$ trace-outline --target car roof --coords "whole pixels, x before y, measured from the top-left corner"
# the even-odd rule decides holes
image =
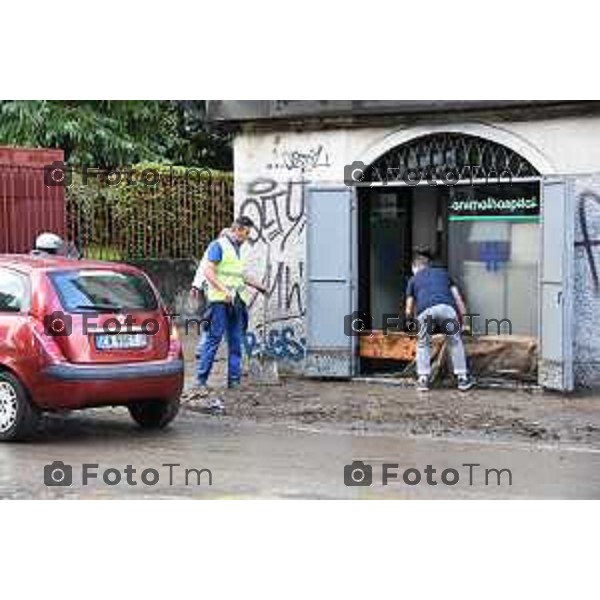
[[[138,270],[134,267],[128,264],[105,261],[97,261],[84,259],[80,260],[78,259],[59,256],[49,256],[22,254],[0,254],[0,266],[10,267],[21,271],[30,272],[38,270],[48,271],[57,270],[97,269],[108,268],[116,270],[128,270],[126,271]]]

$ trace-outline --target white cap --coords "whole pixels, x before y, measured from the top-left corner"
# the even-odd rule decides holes
[[[49,232],[44,232],[37,236],[35,243],[35,249],[38,250],[57,253],[63,246],[63,241],[61,237],[56,234]]]

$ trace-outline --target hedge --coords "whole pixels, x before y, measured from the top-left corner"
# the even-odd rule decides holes
[[[76,170],[72,172],[70,185],[66,188],[67,208],[67,225],[70,239],[83,256],[113,260],[123,260],[157,258],[185,258],[198,257],[207,243],[232,221],[233,213],[233,174],[199,167],[170,166],[147,163],[109,171]]]

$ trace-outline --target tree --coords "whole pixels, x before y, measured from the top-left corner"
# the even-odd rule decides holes
[[[211,132],[204,119],[204,101],[0,101],[0,144],[64,149],[66,162],[74,166],[83,165],[102,167],[118,166],[147,161],[185,165],[197,165],[228,170],[232,168],[232,154],[230,140],[227,136]]]
[[[171,151],[172,159],[179,164],[198,164],[228,171],[233,169],[233,163],[232,142],[230,134],[222,132],[210,126],[206,119],[206,101],[171,101],[177,114],[178,129],[177,144]]]

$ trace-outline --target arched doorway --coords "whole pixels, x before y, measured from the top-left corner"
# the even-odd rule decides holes
[[[371,318],[374,331],[384,329],[386,316],[400,312],[410,271],[411,257],[415,249],[427,249],[440,265],[446,266],[466,297],[470,313],[481,315],[470,320],[476,334],[498,333],[538,338],[538,299],[540,228],[540,172],[529,160],[514,150],[493,140],[457,131],[435,131],[415,137],[378,155],[362,172],[355,171],[358,202],[358,309]],[[361,370],[399,369],[397,356],[361,359]]]

